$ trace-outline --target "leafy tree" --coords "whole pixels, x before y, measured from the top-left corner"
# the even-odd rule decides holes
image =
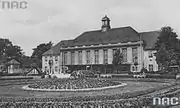
[[[39,45],[35,48],[34,47],[33,52],[31,58],[36,59],[35,61],[38,65],[40,68],[42,66],[41,62],[42,64],[41,60],[42,58],[42,54],[49,50],[50,48],[51,50],[52,44],[53,46],[52,42],[48,42],[50,43],[43,43]]]
[[[22,50],[19,46],[15,45],[13,46],[9,46],[6,51],[6,56],[8,57],[12,57],[19,58],[23,56]]]
[[[19,58],[23,56],[24,56],[24,55],[20,46],[14,45],[12,43],[9,39],[4,39],[0,38],[0,58],[4,57],[7,58]]]
[[[159,66],[164,69],[167,70],[169,66],[175,65],[179,64],[179,60],[178,60],[180,56],[179,51],[180,51],[179,44],[180,46],[179,41],[177,38],[178,37],[176,33],[175,33],[171,27],[164,27],[161,29],[160,36],[159,35],[158,39],[155,45],[155,48],[157,51],[155,55],[156,56],[156,60]]]
[[[30,57],[35,57],[41,60],[42,56],[42,54],[49,50],[50,48],[51,50],[52,44],[53,46],[52,42],[48,42],[50,43],[43,43],[39,45],[35,48],[33,50],[32,56]]]
[[[114,65],[118,65],[123,63],[123,55],[121,51],[119,50],[121,49],[116,49],[115,54],[114,52],[112,64]]]

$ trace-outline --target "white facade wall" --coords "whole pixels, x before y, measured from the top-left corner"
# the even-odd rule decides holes
[[[144,51],[144,67],[146,67],[149,72],[149,65],[153,65],[153,71],[158,71],[158,65],[156,61],[156,58],[154,54],[156,51],[155,50],[151,51],[153,50],[148,50]],[[153,55],[153,57],[149,57],[149,55],[150,51]]]
[[[49,71],[50,72],[49,60],[53,60],[53,64],[51,68],[51,72],[51,73],[58,74],[60,71],[59,72],[60,68],[60,55],[52,56],[50,56],[46,55],[48,56],[43,56],[42,59],[42,71],[45,72],[45,68],[46,66],[47,68],[46,67],[47,71]],[[45,57],[47,57],[47,61],[45,61]],[[55,57],[57,57],[57,61],[56,62]],[[55,70],[55,68],[56,68],[56,69]]]
[[[156,62],[156,59],[154,55],[153,56],[152,58],[149,58],[149,54],[150,50],[148,50],[144,51],[140,46],[134,46],[130,47],[130,46],[125,48],[127,48],[127,63],[130,64],[131,64],[131,72],[132,70],[132,66],[133,68],[134,64],[132,60],[132,48],[137,47],[138,53],[138,60],[137,71],[140,71],[144,63],[144,67],[146,67],[149,71],[149,65],[153,65],[153,71],[158,71],[158,66]],[[42,68],[43,72],[45,71],[45,67],[47,67],[47,70],[50,70],[50,67],[48,63],[51,58],[53,61],[52,72],[57,73],[59,73],[60,72],[62,68],[61,69],[62,63],[62,53],[59,54],[61,55],[57,55],[58,59],[58,61],[55,61],[55,56],[52,56],[52,58],[49,57],[51,56],[47,56],[47,61],[45,61],[45,56],[42,57]],[[113,49],[116,49],[114,48],[108,48],[108,64],[112,64],[113,58]],[[89,50],[90,50],[90,64],[95,64],[95,55],[94,51],[97,50],[97,49],[88,49]],[[85,65],[87,64],[86,57],[86,53],[87,49],[85,49],[82,50],[82,64]],[[103,64],[103,49],[98,49],[99,50],[99,64]],[[81,50],[75,50],[74,53],[75,51],[74,65],[79,65],[78,60],[78,51],[80,51]],[[68,51],[68,64],[66,65],[71,65],[71,51]],[[55,71],[55,67],[58,67],[58,72]],[[154,53],[157,51],[152,51],[152,53]],[[121,49],[125,47],[119,47]]]

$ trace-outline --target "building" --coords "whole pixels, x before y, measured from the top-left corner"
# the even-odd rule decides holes
[[[54,73],[61,73],[62,69],[63,66],[67,66],[70,70],[74,70],[87,69],[87,67],[91,67],[91,69],[98,71],[102,71],[106,73],[108,73],[112,72],[112,66],[113,54],[115,53],[116,49],[120,49],[123,55],[123,65],[128,65],[130,69],[132,72],[136,72],[141,70],[143,66],[147,68],[148,70],[153,71],[157,71],[158,69],[157,63],[156,63],[154,54],[155,50],[153,47],[159,34],[160,33],[156,31],[139,33],[131,27],[129,27],[111,28],[110,23],[110,19],[106,16],[102,18],[102,26],[100,30],[92,31],[88,31],[83,33],[75,39],[62,41],[60,42],[51,49],[44,53],[42,59],[42,67],[43,71],[53,74]]]
[[[11,74],[16,73],[22,73],[21,64],[21,62],[15,59],[11,59],[7,64],[7,73]]]
[[[149,32],[144,32],[140,33],[140,34],[146,45],[145,46],[143,52],[144,60],[143,58],[144,62],[144,68],[145,66],[148,70],[149,71],[157,71],[159,70],[158,65],[156,61],[156,58],[154,54],[156,53],[156,49],[154,49],[155,44],[160,33],[159,31],[153,31]]]

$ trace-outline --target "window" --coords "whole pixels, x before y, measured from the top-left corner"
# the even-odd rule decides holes
[[[71,64],[74,64],[75,60],[75,53],[73,52],[71,52]]]
[[[47,66],[45,66],[45,73],[47,70]]]
[[[127,48],[122,48],[122,50],[124,62],[127,62]]]
[[[99,50],[95,50],[95,64],[98,64],[99,62]]]
[[[82,51],[78,51],[78,63],[81,64],[82,64]]]
[[[152,72],[153,70],[153,65],[149,65],[149,71]]]
[[[86,63],[89,64],[90,64],[90,50],[86,51]]]
[[[103,53],[103,58],[104,64],[108,64],[108,50],[104,50]]]
[[[133,73],[135,70],[135,66],[133,66],[132,69]]]
[[[55,72],[58,72],[58,67],[56,65],[55,70]]]
[[[154,52],[150,51],[148,53],[149,58],[152,58],[153,57],[153,53]]]
[[[132,48],[132,57],[133,61],[132,59],[133,63],[138,62],[138,53],[137,48]]]
[[[137,66],[133,66],[132,69],[133,72],[137,72],[138,71],[138,67]]]
[[[117,49],[113,49],[113,57],[114,55],[115,54]]]
[[[64,52],[64,65],[67,65],[67,58],[68,60],[67,52]]]
[[[51,61],[53,58],[53,56],[50,56]]]
[[[138,71],[138,67],[136,65],[135,67],[135,71]]]
[[[58,59],[58,56],[55,56],[55,60],[57,63]]]
[[[49,61],[47,60],[47,56],[45,56],[45,62]]]

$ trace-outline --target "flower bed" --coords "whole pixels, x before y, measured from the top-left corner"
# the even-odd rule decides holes
[[[39,81],[34,84],[32,84],[28,85],[28,88],[46,90],[46,89],[49,90],[62,90],[60,89],[65,90],[73,90],[88,89],[99,88],[103,88],[111,86],[116,86],[122,84],[118,82],[109,81],[111,80],[106,80],[91,78],[79,78],[77,79],[51,79]]]

